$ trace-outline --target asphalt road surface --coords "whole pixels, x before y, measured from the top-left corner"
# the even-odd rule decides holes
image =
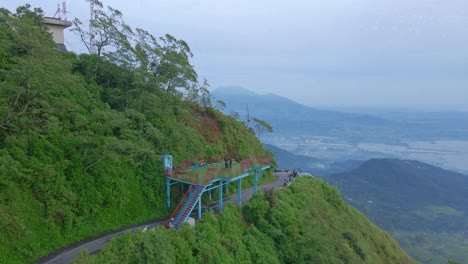
[[[38,260],[37,264],[56,264],[69,263],[76,259],[81,251],[85,250],[91,254],[98,252],[106,244],[114,237],[122,234],[129,230],[131,231],[135,231],[146,228],[151,229],[162,223],[167,222],[167,218],[163,220],[155,221],[121,229],[121,230],[110,232],[103,235],[85,240],[68,246],[61,250],[60,250]],[[277,172],[273,174],[279,177],[276,181],[259,186],[257,191],[267,190],[267,189],[283,187],[284,181],[287,177],[287,172]],[[253,188],[245,189],[241,194],[241,198],[242,204],[248,201],[253,196]],[[223,208],[228,203],[237,203],[237,194],[235,194],[223,200]],[[211,205],[210,208],[217,208],[217,202]],[[233,184],[232,186],[237,188],[237,185]]]

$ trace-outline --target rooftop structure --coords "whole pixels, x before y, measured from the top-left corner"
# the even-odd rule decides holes
[[[69,27],[73,24],[69,21],[60,19],[61,18],[45,17],[43,18],[44,22],[48,28],[49,32],[51,32],[53,36],[53,39],[56,45],[56,49],[60,51],[66,52],[67,51],[66,47],[64,43],[64,29]]]

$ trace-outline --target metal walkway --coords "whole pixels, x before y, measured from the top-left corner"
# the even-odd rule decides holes
[[[254,176],[254,186],[253,190],[256,194],[259,180],[265,170],[270,169],[269,160],[264,158],[257,162],[252,161],[252,159],[247,159],[237,163],[235,167],[229,168],[223,168],[211,169],[206,166],[195,166],[190,168],[193,174],[199,174],[195,177],[188,178],[183,175],[178,175],[173,171],[172,164],[172,155],[163,155],[166,175],[167,206],[171,208],[171,186],[177,184],[181,187],[181,192],[184,192],[184,186],[189,186],[183,198],[172,214],[170,218],[169,226],[178,228],[182,223],[186,221],[198,202],[198,219],[201,219],[202,197],[207,192],[211,200],[211,191],[217,188],[219,199],[218,209],[220,212],[223,208],[223,194],[229,183],[237,182],[237,200],[240,205],[241,202],[241,187],[242,179],[250,176]]]

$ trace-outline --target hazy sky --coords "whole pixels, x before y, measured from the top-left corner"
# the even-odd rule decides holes
[[[311,106],[354,106],[445,107],[468,110],[468,0],[234,0],[135,0],[131,1],[115,0],[103,0],[104,5],[109,5],[123,12],[125,21],[133,27],[141,27],[158,36],[167,33],[188,42],[194,54],[193,62],[200,77],[208,79],[213,88],[220,86],[241,86],[259,93],[272,92]],[[29,3],[33,6],[40,6],[49,16],[55,13],[57,0],[0,0],[1,6],[12,10],[20,4]],[[89,4],[84,0],[67,0],[70,20],[76,16],[85,22],[89,17]],[[66,46],[75,52],[85,52],[84,48],[72,33],[67,33]]]

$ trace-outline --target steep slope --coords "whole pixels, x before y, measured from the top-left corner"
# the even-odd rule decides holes
[[[355,209],[350,207],[342,200],[338,191],[315,177],[299,177],[289,187],[256,195],[240,211],[239,207],[231,206],[225,209],[220,215],[208,214],[192,229],[187,226],[181,231],[160,228],[145,233],[129,234],[116,239],[95,256],[83,256],[76,263],[121,263],[158,261],[164,263],[416,263],[402,251],[394,239],[371,223]]]

